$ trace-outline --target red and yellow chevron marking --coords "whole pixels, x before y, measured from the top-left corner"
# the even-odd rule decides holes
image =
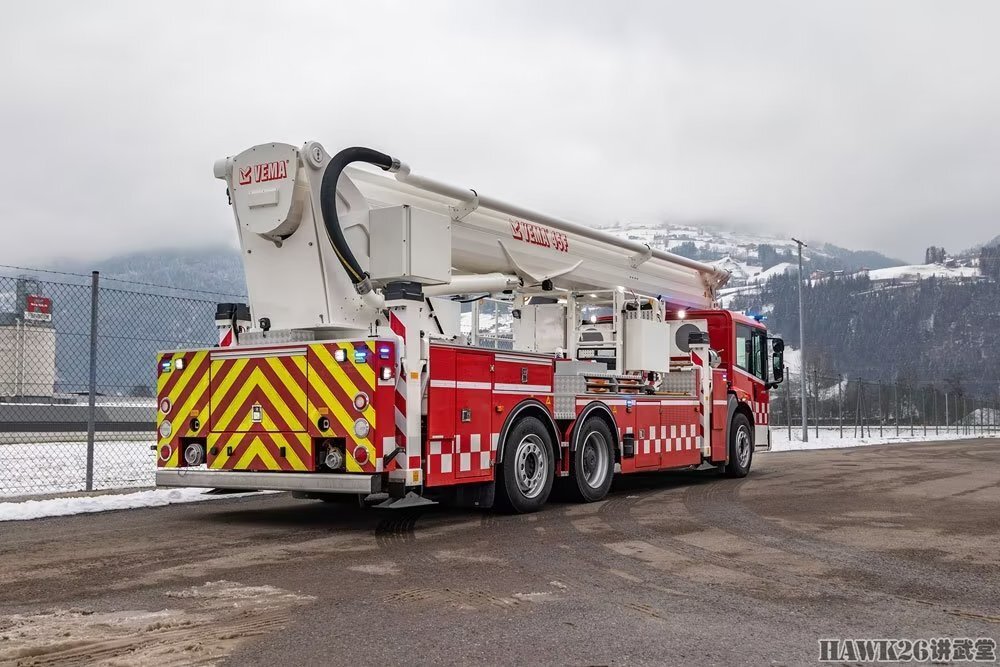
[[[315,469],[312,439],[307,433],[265,433],[249,432],[219,433],[213,432],[208,435],[208,467],[212,469],[227,469],[249,471],[309,471]]]
[[[213,433],[235,432],[298,433],[307,431],[306,408],[306,354],[275,356],[211,359],[212,429]],[[260,406],[260,421],[254,421],[254,406]]]
[[[180,463],[180,438],[204,435],[208,428],[209,418],[209,375],[208,350],[162,352],[157,359],[157,434],[163,421],[170,420],[172,431],[168,438],[157,437],[157,466],[162,467],[178,467]],[[158,408],[164,399],[169,399],[172,407],[166,415]],[[158,452],[164,445],[172,449],[169,457],[165,462]],[[190,424],[192,417],[197,417],[201,423],[200,433],[192,430]],[[170,361],[171,367],[170,372],[162,372],[164,361]],[[177,359],[183,360],[183,369],[176,370]]]
[[[314,424],[322,416],[327,416],[331,423],[330,435],[344,438],[346,449],[346,472],[376,472],[376,459],[382,456],[381,448],[376,446],[376,412],[374,408],[375,395],[374,342],[312,344],[308,348],[308,420]],[[361,438],[355,435],[354,422],[362,416],[370,425],[369,437]],[[361,412],[354,407],[354,396],[363,392],[369,397],[368,406]],[[360,465],[352,454],[358,445],[364,447],[368,453],[367,461]],[[355,362],[355,349],[366,349],[367,363]],[[343,349],[346,353],[346,360],[342,362],[335,361],[334,354],[337,349]]]

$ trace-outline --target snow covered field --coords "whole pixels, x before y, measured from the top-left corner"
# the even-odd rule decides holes
[[[974,266],[958,266],[950,267],[939,264],[927,264],[923,265],[916,265],[900,266],[868,271],[869,278],[873,281],[888,281],[892,280],[905,281],[912,281],[934,277],[948,279],[977,278],[981,276],[979,268]]]
[[[0,445],[0,497],[79,491],[85,489],[86,463],[86,443],[78,441],[62,442]],[[108,489],[153,486],[156,454],[150,449],[156,442],[149,440],[116,440],[95,443],[94,462],[94,489]]]
[[[877,427],[870,430],[866,428],[864,436],[854,437],[854,425],[844,428],[844,438],[840,437],[839,429],[820,427],[818,437],[815,428],[809,428],[809,442],[801,442],[801,427],[792,427],[792,439],[789,439],[787,427],[772,428],[772,452],[786,451],[856,447],[872,445],[928,441],[957,440],[991,436],[987,434],[969,434],[957,433],[953,430],[945,433],[943,427],[936,436],[932,427],[928,427],[928,433],[924,437],[922,427],[917,427],[911,437],[909,427],[902,429],[899,436],[895,436],[895,428],[884,428],[881,438]]]

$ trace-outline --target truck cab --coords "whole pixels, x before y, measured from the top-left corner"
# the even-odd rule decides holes
[[[770,449],[769,409],[770,405],[770,390],[784,380],[783,339],[769,336],[765,325],[758,319],[742,313],[719,309],[713,310],[692,311],[688,314],[691,320],[703,320],[706,325],[712,347],[720,356],[720,368],[724,369],[727,394],[735,399],[738,409],[749,410],[754,430],[754,442],[757,449]]]

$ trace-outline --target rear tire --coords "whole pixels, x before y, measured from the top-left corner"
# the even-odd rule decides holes
[[[497,481],[498,499],[503,508],[518,513],[527,513],[536,511],[544,505],[551,492],[554,476],[554,452],[551,439],[543,423],[537,417],[527,416],[517,421],[506,436],[503,448],[503,460],[499,470],[500,474]]]
[[[612,484],[614,465],[613,437],[607,424],[601,418],[590,418],[583,423],[571,463],[570,487],[569,491],[573,499],[582,502],[594,502],[603,499],[607,494]]]
[[[754,446],[754,434],[749,420],[744,414],[736,413],[733,418],[730,427],[728,449],[728,462],[724,470],[724,474],[729,477],[738,478],[746,477],[751,468]]]

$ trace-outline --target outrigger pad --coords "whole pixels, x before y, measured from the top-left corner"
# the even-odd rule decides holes
[[[426,498],[411,491],[401,498],[390,498],[381,503],[374,505],[374,508],[395,510],[437,505],[437,502]]]

